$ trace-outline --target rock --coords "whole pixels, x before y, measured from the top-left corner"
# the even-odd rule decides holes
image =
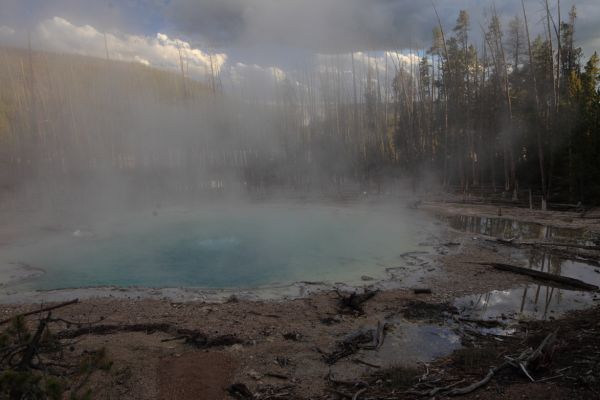
[[[247,372],[247,375],[255,380],[260,380],[262,377],[262,375],[256,371],[255,370],[251,370]]]
[[[302,337],[302,334],[296,331],[293,331],[285,333],[282,335],[284,339],[289,340],[296,341],[300,341]]]

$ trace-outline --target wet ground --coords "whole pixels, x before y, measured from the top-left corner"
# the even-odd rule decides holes
[[[490,239],[502,239],[567,241],[585,246],[597,246],[597,233],[581,222],[566,222],[555,227],[532,222],[516,222],[507,217],[471,216],[467,214],[451,218],[446,215],[441,219],[452,228],[446,233],[426,240],[426,245],[436,248],[441,255],[435,260],[417,251],[402,254],[401,265],[383,265],[390,277],[387,281],[374,281],[366,275],[358,287],[380,291],[364,305],[364,314],[349,313],[339,308],[339,295],[317,282],[307,282],[294,286],[294,293],[265,300],[251,292],[243,293],[220,292],[220,300],[231,299],[224,303],[209,303],[217,299],[196,292],[155,290],[152,298],[141,289],[124,289],[125,299],[91,298],[57,313],[65,319],[94,320],[101,315],[106,323],[123,324],[146,322],[168,322],[184,328],[197,329],[212,334],[231,334],[242,339],[244,344],[201,351],[202,356],[181,342],[162,342],[169,337],[161,334],[128,333],[109,336],[85,336],[80,345],[83,349],[105,346],[115,361],[115,371],[132,370],[132,376],[119,385],[105,385],[114,378],[111,374],[98,376],[92,385],[99,398],[141,398],[167,398],[186,382],[196,382],[198,387],[225,395],[222,377],[228,377],[228,383],[242,382],[255,392],[272,388],[289,390],[289,398],[335,398],[325,394],[329,372],[339,379],[358,380],[377,371],[400,365],[419,366],[449,357],[458,349],[471,346],[485,336],[494,341],[517,334],[523,321],[542,320],[550,322],[575,310],[593,307],[599,301],[596,293],[566,290],[517,275],[493,270],[484,262],[506,262],[572,277],[599,285],[599,275],[593,265],[537,248],[508,245]],[[332,352],[341,341],[358,331],[375,330],[379,323],[386,326],[384,343],[378,348],[362,348],[331,366],[324,362],[323,355]],[[191,365],[195,359],[212,360],[198,364],[198,368],[218,368],[218,374],[198,374],[198,370],[183,371],[178,365]],[[7,316],[31,308],[26,303],[18,306],[3,306],[0,312]],[[431,288],[431,294],[415,295],[411,288]],[[351,291],[355,288],[340,284],[335,286],[342,292]],[[183,398],[210,398],[187,392]],[[177,384],[168,383],[173,378]]]
[[[594,306],[600,299],[597,293],[569,290],[554,286],[535,283],[506,290],[496,290],[481,294],[466,296],[456,300],[455,304],[468,318],[485,319],[542,319],[555,318],[567,312]],[[581,228],[577,229],[552,226],[510,219],[459,215],[444,218],[453,229],[472,234],[504,239],[533,240],[561,244],[574,244],[583,246],[596,247],[600,252],[600,239],[597,232]],[[567,255],[555,255],[552,250],[541,248],[526,248],[497,245],[483,242],[481,246],[489,246],[517,264],[539,271],[578,279],[584,282],[600,286],[600,268],[593,263],[574,260]]]
[[[583,228],[573,228],[520,220],[512,218],[465,215],[452,215],[450,216],[439,216],[443,221],[447,222],[450,227],[458,231],[478,234],[506,239],[518,238],[521,239],[536,239],[550,241],[556,241],[574,243],[585,245],[596,246],[600,245],[600,233]]]

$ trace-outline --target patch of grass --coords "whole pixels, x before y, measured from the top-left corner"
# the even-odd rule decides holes
[[[15,317],[0,335],[0,399],[21,400],[64,400],[67,388],[72,386],[72,382],[65,381],[75,379],[79,375],[83,375],[79,387],[71,393],[69,398],[73,400],[82,400],[91,399],[91,394],[89,390],[81,396],[77,393],[85,384],[92,373],[97,370],[109,370],[113,364],[107,357],[105,349],[84,352],[78,364],[70,365],[63,359],[63,351],[68,345],[61,342],[59,338],[51,334],[49,324],[55,322],[49,314],[44,318],[39,320],[37,329],[33,335],[23,316]],[[57,369],[46,367],[51,363],[55,363]]]
[[[13,399],[52,400],[61,400],[64,390],[64,384],[60,379],[52,377],[45,377],[38,373],[31,371],[20,371],[9,369],[0,373],[0,398]]]

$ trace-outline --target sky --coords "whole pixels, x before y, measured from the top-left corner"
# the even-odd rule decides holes
[[[234,79],[269,79],[274,76],[282,76],[307,60],[318,60],[320,55],[359,52],[381,57],[386,50],[397,49],[406,57],[411,47],[424,49],[430,46],[433,28],[437,23],[432,1],[426,0],[112,0],[0,0],[0,45],[24,46],[27,42],[27,32],[31,32],[32,45],[45,50],[76,53],[101,57],[106,56],[105,36],[111,58],[138,62],[167,69],[177,69],[180,51],[184,51],[191,77],[203,77],[211,66]],[[576,39],[587,57],[600,46],[600,0],[561,0],[563,20],[574,3],[578,7]],[[478,37],[489,16],[492,1],[470,0],[433,0],[445,29],[451,31],[460,9],[466,9],[470,12],[472,36]],[[544,22],[541,17],[544,6],[541,0],[525,0],[532,34],[543,32]],[[496,0],[495,5],[505,24],[514,16],[521,13],[521,0]],[[558,0],[550,0],[551,9],[556,16]]]

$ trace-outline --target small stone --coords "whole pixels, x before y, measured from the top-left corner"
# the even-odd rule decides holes
[[[254,370],[249,370],[251,371],[248,371],[247,375],[256,380],[260,380],[262,376],[262,375],[258,373],[258,372]]]

